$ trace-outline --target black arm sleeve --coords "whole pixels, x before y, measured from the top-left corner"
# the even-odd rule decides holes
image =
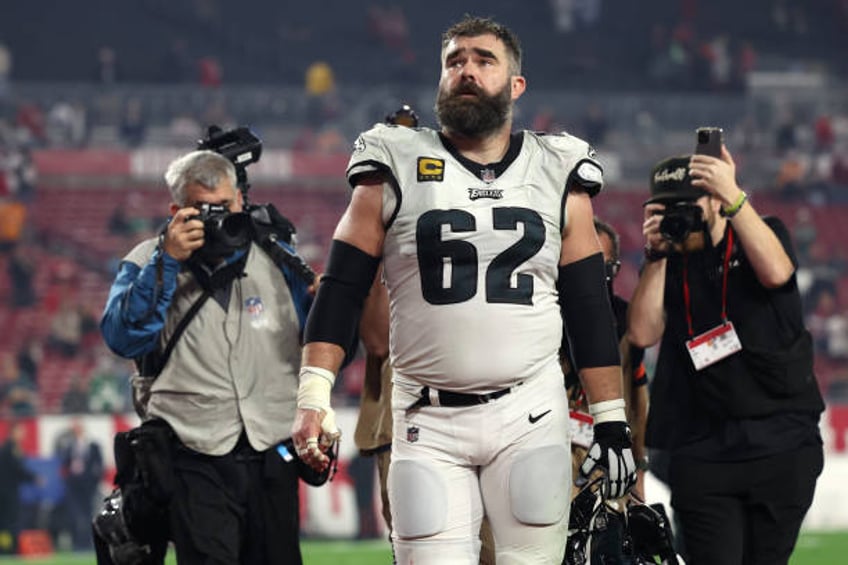
[[[620,365],[620,358],[614,318],[606,285],[604,263],[602,253],[597,253],[579,261],[560,267],[558,284],[560,306],[568,333],[572,354],[578,370],[587,368]]]
[[[349,358],[358,341],[358,326],[362,311],[364,301],[370,289],[380,262],[380,258],[372,256],[349,244],[339,240],[332,240],[326,270],[321,279],[316,297],[307,319],[304,336],[305,342],[327,342],[336,344],[344,348]]]

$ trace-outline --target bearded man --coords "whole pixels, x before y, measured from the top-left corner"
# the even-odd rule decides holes
[[[497,564],[561,564],[567,535],[571,479],[569,413],[559,358],[565,318],[576,363],[595,419],[594,438],[585,472],[605,467],[611,497],[621,496],[633,486],[636,471],[625,413],[616,333],[605,282],[604,260],[594,227],[591,197],[602,188],[602,171],[589,144],[572,136],[512,132],[513,105],[526,89],[518,40],[508,28],[489,19],[468,17],[449,28],[442,37],[440,86],[435,109],[442,130],[378,124],[357,139],[346,175],[354,193],[336,229],[327,264],[308,322],[293,438],[304,459],[319,470],[328,464],[326,451],[335,430],[329,394],[380,262],[389,298],[393,433],[388,484],[397,564],[478,564],[480,525],[485,515],[491,526]]]

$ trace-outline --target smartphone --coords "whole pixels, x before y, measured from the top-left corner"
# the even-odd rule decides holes
[[[721,153],[723,141],[723,129],[716,127],[701,127],[696,130],[697,145],[696,143],[695,153],[708,155],[719,158],[721,157]]]

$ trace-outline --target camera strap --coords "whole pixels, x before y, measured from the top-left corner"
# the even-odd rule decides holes
[[[722,285],[722,301],[721,324],[699,335],[694,336],[691,308],[691,299],[688,282],[687,261],[687,255],[684,255],[684,299],[686,303],[688,329],[690,339],[686,341],[686,347],[695,368],[698,371],[710,366],[727,357],[736,353],[742,349],[742,345],[732,323],[727,318],[727,289],[728,273],[733,241],[733,230],[728,230],[727,242],[723,262]]]
[[[721,317],[723,322],[727,322],[727,285],[730,260],[733,247],[733,229],[729,227],[727,237],[727,242],[723,260],[722,279],[722,306]],[[691,310],[691,294],[688,279],[688,253],[683,253],[683,290],[689,337],[694,336],[692,311]]]
[[[159,355],[155,351],[139,357],[134,360],[141,376],[156,379],[166,365],[175,346],[189,324],[203,305],[211,297],[211,291],[207,288],[193,304],[180,321],[168,341],[165,348]]]

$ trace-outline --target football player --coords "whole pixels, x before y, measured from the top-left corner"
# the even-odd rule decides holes
[[[329,392],[381,260],[389,297],[391,365],[394,371],[392,459],[388,478],[395,556],[400,564],[477,563],[480,542],[478,534],[484,513],[491,524],[498,563],[561,564],[567,531],[571,476],[567,403],[559,357],[564,316],[569,322],[569,336],[594,421],[594,440],[587,457],[605,469],[610,496],[621,496],[632,487],[636,471],[623,401],[618,343],[604,277],[604,261],[594,227],[591,197],[602,187],[602,170],[589,144],[573,136],[512,132],[513,105],[526,89],[518,40],[510,30],[492,20],[468,16],[447,30],[442,39],[440,85],[435,109],[441,130],[377,125],[357,138],[347,174],[354,193],[337,227],[322,281],[308,322],[293,438],[304,459],[319,470],[328,464],[325,451],[337,432]]]

